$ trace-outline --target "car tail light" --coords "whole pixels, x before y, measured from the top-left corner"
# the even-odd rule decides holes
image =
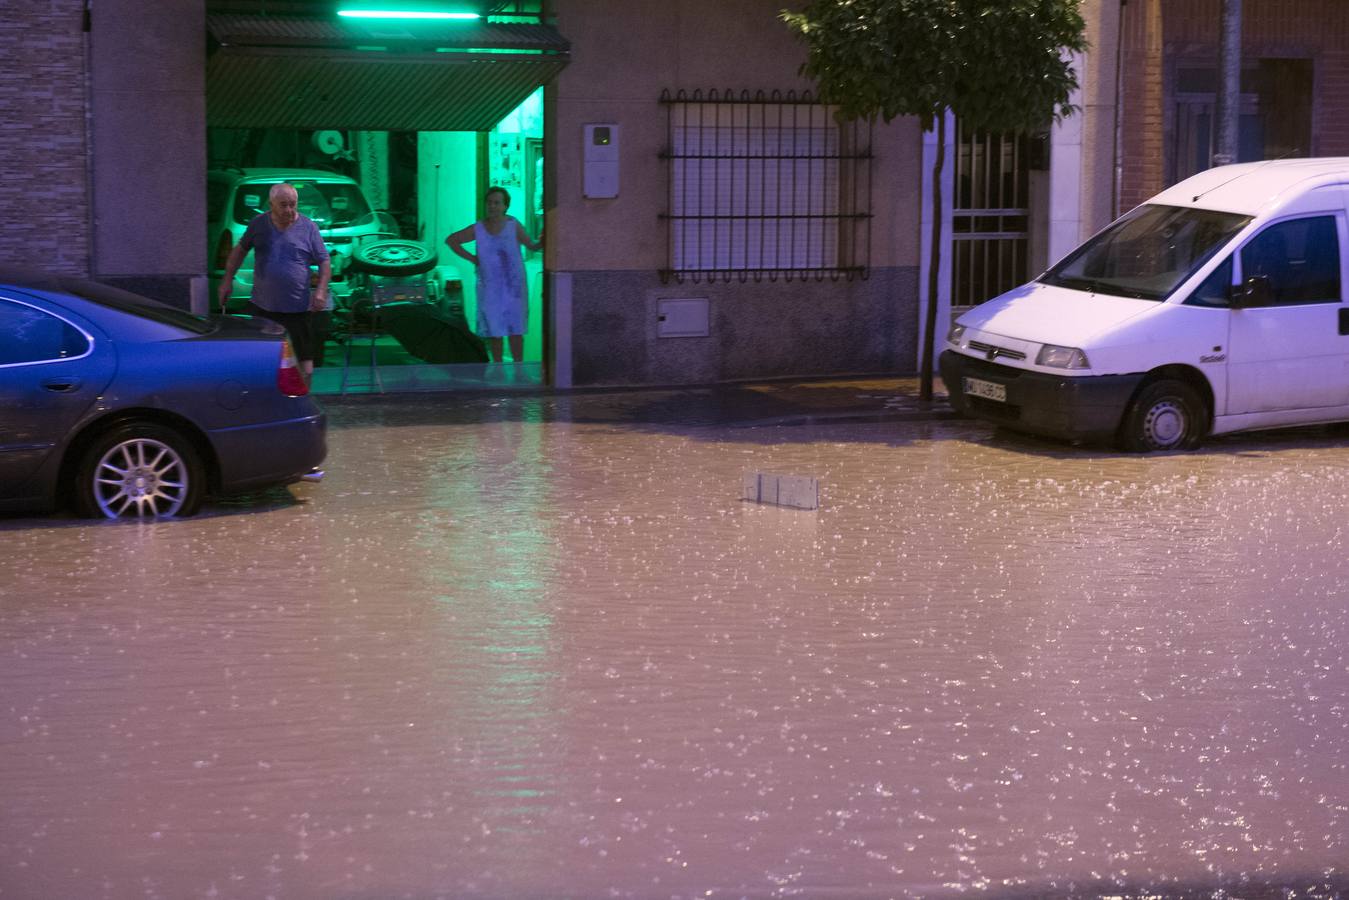
[[[284,338],[277,378],[277,385],[279,390],[288,396],[297,397],[307,395],[309,391],[309,387],[299,366],[289,338]]]
[[[215,259],[215,268],[221,270],[226,268],[229,256],[233,245],[230,233],[224,230],[221,234],[216,246]]]

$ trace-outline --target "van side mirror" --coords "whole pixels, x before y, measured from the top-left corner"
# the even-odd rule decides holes
[[[1263,275],[1255,275],[1246,279],[1244,283],[1233,287],[1230,294],[1231,307],[1237,309],[1268,306],[1272,304],[1272,292],[1268,277]]]

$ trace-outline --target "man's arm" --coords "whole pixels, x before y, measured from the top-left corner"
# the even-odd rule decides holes
[[[317,223],[306,219],[308,229],[309,251],[312,263],[318,266],[318,276],[310,296],[309,309],[312,313],[326,310],[331,276],[331,262],[330,255]]]
[[[319,264],[318,271],[318,281],[311,295],[310,311],[316,312],[323,311],[327,305],[328,292],[331,275],[331,265],[330,258],[324,257]]]
[[[221,310],[223,313],[233,289],[233,280],[234,276],[247,254],[249,248],[243,239],[232,248],[226,262],[225,271],[218,288],[218,299]]]

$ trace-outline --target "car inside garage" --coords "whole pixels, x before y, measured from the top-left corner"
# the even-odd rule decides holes
[[[284,180],[298,188],[301,213],[315,220],[332,257],[331,310],[321,318],[325,340],[316,363],[313,388],[318,394],[439,388],[458,382],[543,383],[546,345],[542,254],[524,248],[529,309],[522,358],[493,366],[476,332],[477,302],[473,265],[449,252],[445,237],[481,218],[486,188],[504,187],[512,198],[508,211],[533,238],[542,231],[546,189],[545,86],[568,61],[568,44],[546,20],[540,4],[519,0],[468,3],[451,19],[453,3],[424,7],[366,2],[265,4],[232,1],[207,4],[207,244],[212,298],[227,256],[252,217],[266,211],[269,186]],[[228,304],[233,313],[247,301],[252,277],[241,269]]]

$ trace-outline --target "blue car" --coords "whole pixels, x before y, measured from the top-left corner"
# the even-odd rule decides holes
[[[323,477],[318,468],[326,453],[326,419],[312,398],[284,332],[269,323],[240,318],[203,317],[111,287],[68,277],[0,271],[0,511],[47,510],[66,506],[89,518],[191,516],[207,496]]]

